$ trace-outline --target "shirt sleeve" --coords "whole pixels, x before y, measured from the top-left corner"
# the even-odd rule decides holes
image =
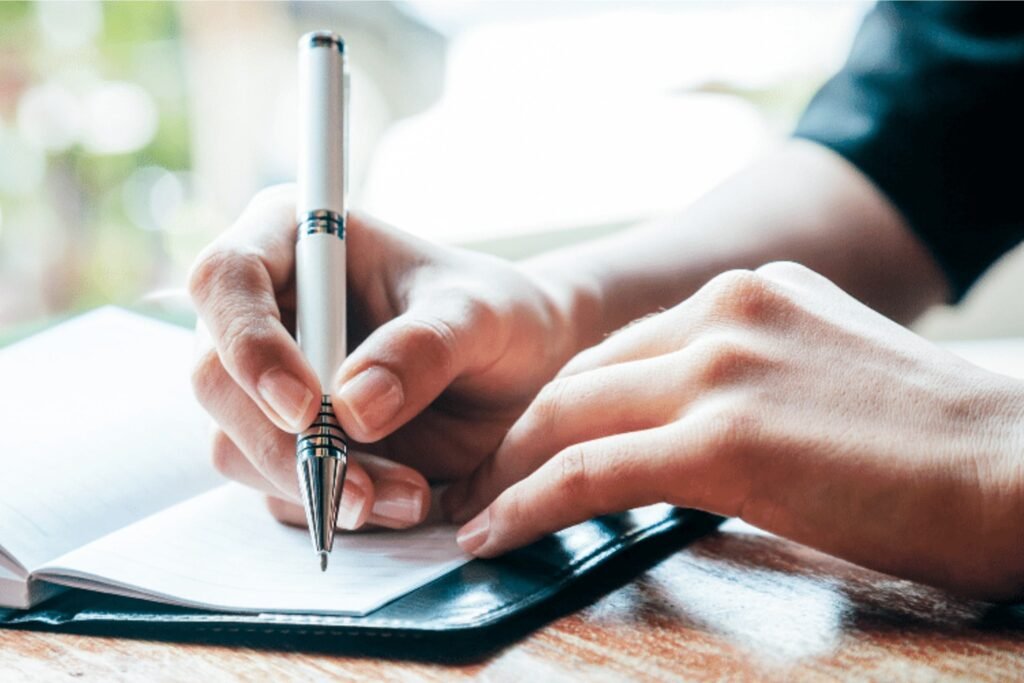
[[[887,196],[931,252],[946,275],[957,301],[992,263],[1024,238],[1024,3],[885,2],[876,6],[864,19],[844,68],[822,87],[801,117],[794,134],[827,146],[853,163]]]

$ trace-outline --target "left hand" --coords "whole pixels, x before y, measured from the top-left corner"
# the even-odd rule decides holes
[[[821,276],[793,263],[774,263],[757,270],[724,273],[677,307],[637,322],[574,358],[540,393],[493,454],[471,476],[450,488],[444,503],[448,514],[460,523],[476,515],[459,533],[461,546],[478,556],[491,557],[591,517],[662,501],[741,518],[757,526],[868,567],[991,599],[1024,595],[1024,384],[970,365],[861,304]]]

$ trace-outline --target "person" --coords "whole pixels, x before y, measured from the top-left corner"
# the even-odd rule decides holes
[[[349,294],[353,349],[328,391],[343,429],[358,443],[338,520],[345,530],[371,524],[400,529],[421,522],[429,505],[428,481],[450,483],[440,502],[446,516],[462,525],[458,542],[475,556],[491,557],[593,516],[662,501],[730,516],[861,565],[983,599],[1011,600],[1024,594],[1024,383],[973,366],[901,326],[934,304],[958,300],[989,265],[1024,236],[1019,165],[1024,156],[1024,13],[1018,4],[882,3],[868,13],[844,68],[814,97],[791,139],[678,215],[516,263],[429,243],[357,213],[351,216]],[[192,378],[199,399],[220,426],[213,439],[213,461],[223,474],[267,492],[271,511],[284,522],[302,524],[294,472],[294,434],[313,419],[319,386],[293,340],[293,190],[280,186],[258,194],[235,224],[201,253],[189,279],[205,342]]]

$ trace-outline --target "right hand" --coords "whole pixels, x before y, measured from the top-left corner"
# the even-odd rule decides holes
[[[237,221],[201,253],[190,275],[189,289],[198,311],[201,350],[192,378],[198,400],[218,423],[213,440],[213,463],[224,475],[268,493],[271,512],[284,522],[304,524],[295,470],[295,435],[313,421],[321,392],[332,394],[335,413],[353,443],[338,525],[350,530],[368,523],[399,528],[421,522],[430,504],[427,479],[441,482],[465,477],[491,453],[540,388],[576,350],[567,312],[560,309],[549,285],[508,262],[482,255],[433,245],[354,213],[348,226],[348,318],[351,352],[338,370],[333,386],[322,388],[292,336],[295,313],[294,265],[295,231],[293,186],[280,186],[258,193]]]

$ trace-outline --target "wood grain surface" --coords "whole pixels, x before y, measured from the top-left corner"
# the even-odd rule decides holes
[[[301,644],[283,649],[241,642],[230,645],[165,643],[143,640],[0,630],[0,680],[238,680],[451,680],[469,678],[502,681],[591,680],[860,680],[895,681],[968,680],[1001,681],[1024,680],[1024,608],[991,605],[958,599],[933,589],[861,569],[732,521],[719,533],[678,552],[643,575],[577,611],[548,624],[476,662],[453,664],[393,659],[386,640],[375,643],[372,652],[303,651]]]

